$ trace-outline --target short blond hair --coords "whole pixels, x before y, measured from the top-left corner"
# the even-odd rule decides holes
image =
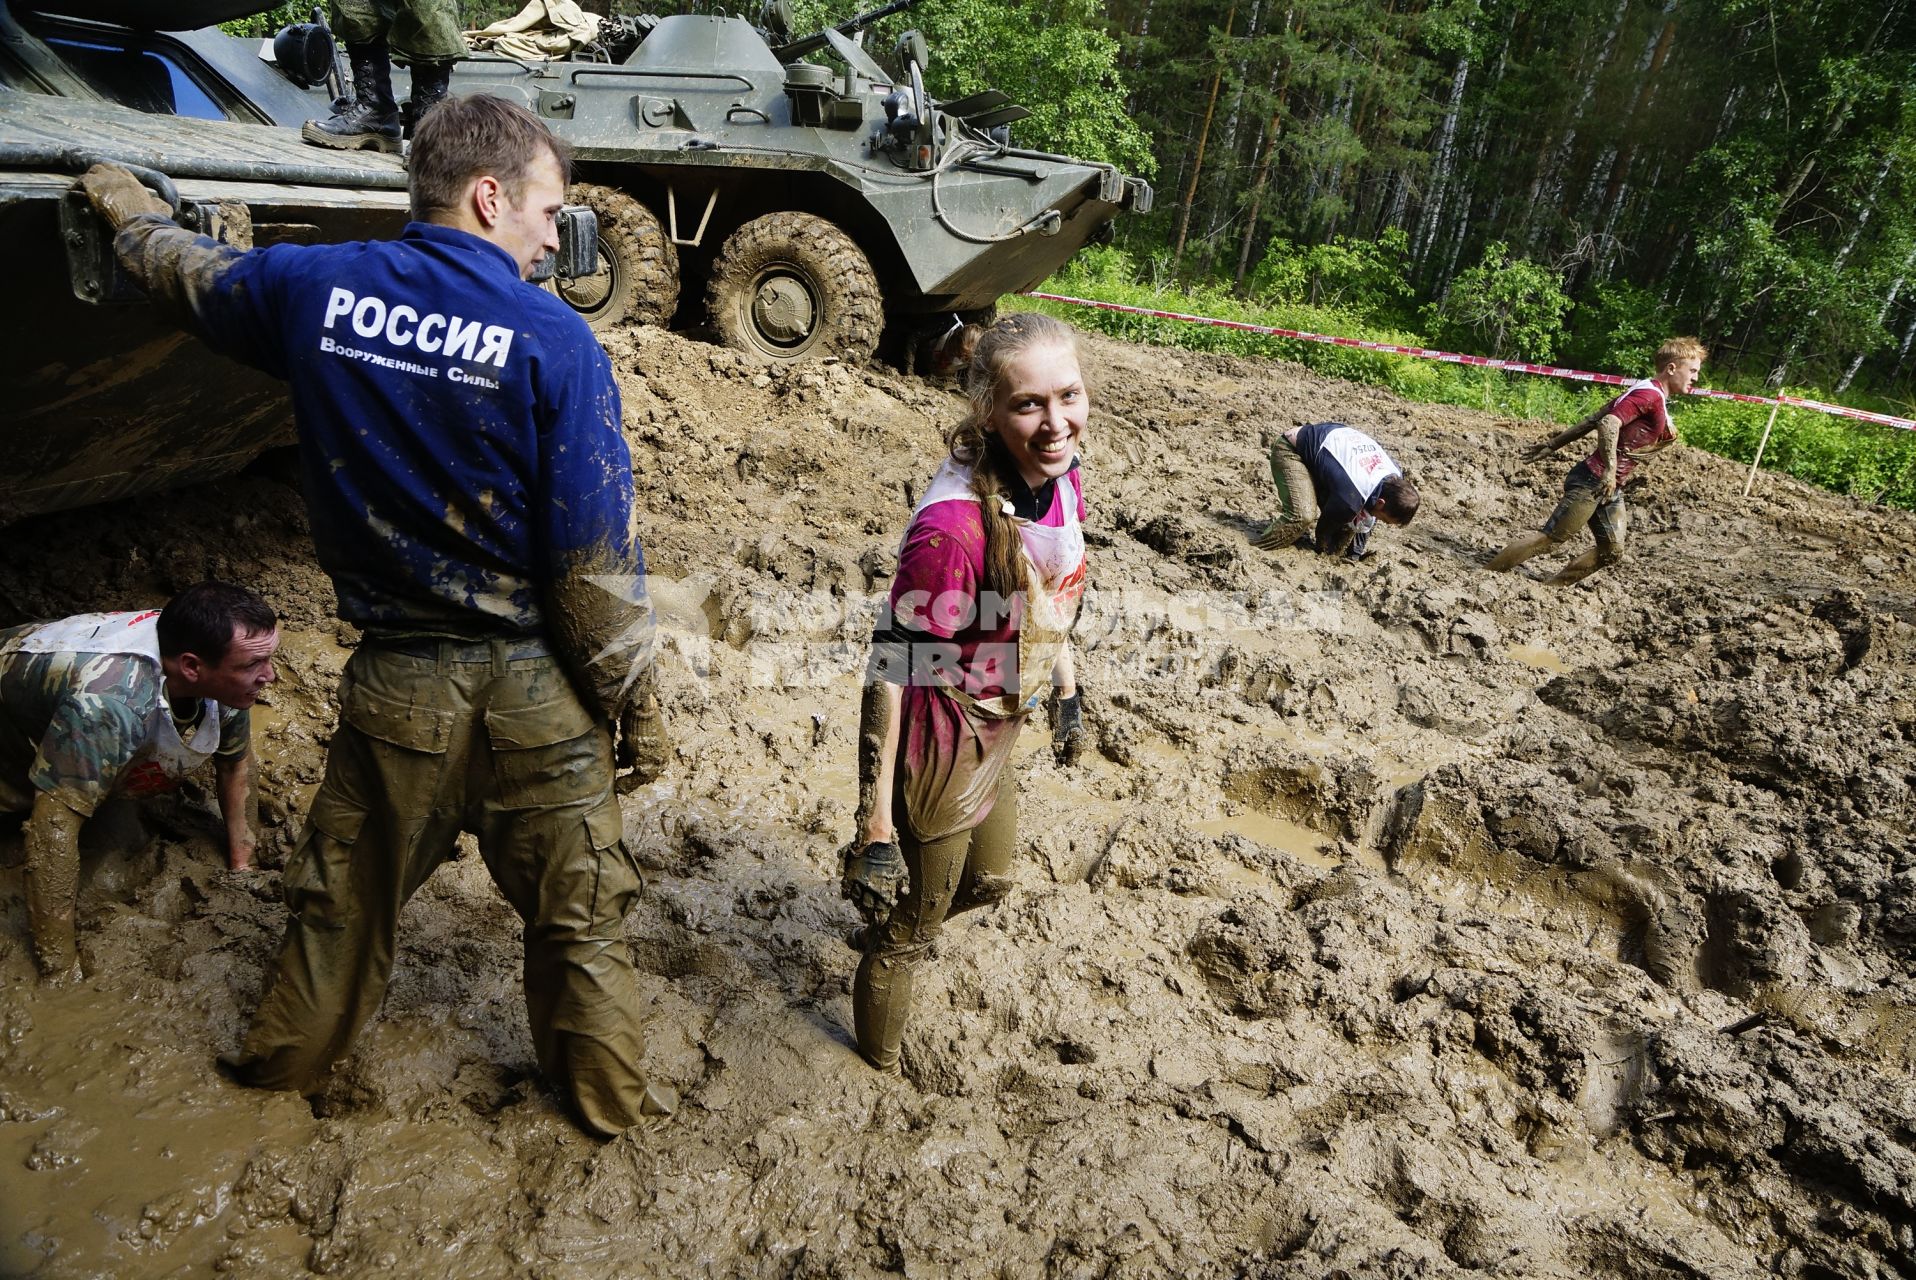
[[[1662,343],[1655,355],[1655,369],[1660,372],[1669,365],[1694,358],[1700,364],[1708,357],[1707,349],[1695,337],[1671,337]]]

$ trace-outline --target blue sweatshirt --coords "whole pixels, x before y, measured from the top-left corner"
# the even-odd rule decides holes
[[[473,235],[443,226],[413,222],[398,240],[324,245],[276,245],[241,254],[230,251],[189,290],[190,324],[218,351],[290,382],[308,507],[320,564],[334,580],[341,617],[363,627],[461,636],[530,635],[545,631],[547,590],[571,568],[587,563],[595,574],[642,577],[644,560],[634,534],[631,456],[619,432],[621,407],[609,362],[581,318],[556,297],[523,281],[509,253]]]

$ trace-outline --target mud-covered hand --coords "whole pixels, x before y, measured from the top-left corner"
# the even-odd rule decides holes
[[[87,196],[94,209],[116,230],[135,217],[146,214],[170,216],[171,210],[167,204],[149,191],[132,173],[120,166],[108,163],[99,163],[91,167],[79,180],[77,185]]]
[[[1088,738],[1082,719],[1082,690],[1067,698],[1054,695],[1051,705],[1052,745],[1054,755],[1059,763],[1068,766],[1077,764],[1083,754]]]
[[[625,792],[650,783],[661,777],[671,760],[672,747],[656,691],[647,683],[628,700],[619,715],[616,761],[619,770],[630,770],[618,776],[618,790]]]
[[[1553,439],[1539,443],[1525,450],[1523,456],[1527,461],[1538,462],[1549,460],[1557,453],[1558,446]]]
[[[909,873],[898,846],[889,841],[874,841],[861,844],[854,842],[843,850],[842,896],[851,901],[865,918],[872,921],[882,920],[909,889]]]

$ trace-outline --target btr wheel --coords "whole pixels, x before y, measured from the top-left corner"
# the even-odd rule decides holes
[[[881,290],[867,258],[846,233],[825,219],[799,212],[779,212],[747,222],[727,239],[713,264],[707,295],[710,319],[725,345],[780,361],[835,355],[853,362],[865,362],[876,348],[884,322]]]
[[[591,184],[577,184],[568,191],[567,202],[591,207],[598,220],[598,270],[591,275],[554,280],[555,291],[597,331],[627,322],[667,326],[677,308],[680,282],[677,250],[666,236],[658,218],[639,200],[615,189]]]

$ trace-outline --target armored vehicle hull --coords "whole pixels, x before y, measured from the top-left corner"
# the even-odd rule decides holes
[[[396,157],[330,154],[301,144],[295,134],[266,124],[277,110],[294,110],[305,94],[276,75],[263,79],[249,98],[231,87],[239,41],[139,34],[82,22],[38,21],[26,29],[0,4],[0,242],[15,247],[10,272],[14,319],[0,362],[0,524],[24,515],[97,502],[231,473],[274,445],[291,442],[291,417],[284,385],[215,354],[124,292],[96,221],[67,207],[74,177],[95,159],[109,158],[173,176],[182,206],[205,214],[205,229],[240,244],[293,240],[342,240],[394,234],[407,220],[404,171]],[[217,119],[171,114],[188,109]]]
[[[528,62],[480,56],[458,63],[453,90],[496,93],[537,111],[574,149],[582,178],[636,201],[645,226],[635,240],[678,262],[679,320],[696,322],[702,311],[726,341],[777,359],[832,352],[862,359],[879,339],[873,299],[894,335],[984,309],[1050,275],[1124,211],[1149,209],[1150,187],[1105,165],[1015,148],[973,122],[1022,115],[1003,94],[980,94],[947,110],[924,97],[915,63],[907,61],[905,75],[891,76],[842,35],[826,44],[841,66],[787,59],[744,19],[682,15],[662,19],[623,62]],[[626,308],[583,299],[594,322],[607,323],[668,311],[669,272],[640,260],[628,266],[645,284]],[[623,246],[607,241],[603,253],[608,273],[628,268]]]
[[[570,197],[598,214],[599,271],[554,286],[597,328],[632,321],[710,327],[722,341],[773,360],[868,357],[885,341],[901,354],[916,337],[986,313],[1001,295],[1033,286],[1106,229],[1119,211],[1148,209],[1151,188],[1111,167],[1011,147],[1001,127],[1024,113],[995,92],[940,106],[922,90],[922,40],[885,72],[842,28],[791,42],[738,18],[678,16],[643,21],[643,38],[616,58],[594,46],[595,60],[527,61],[479,54],[456,65],[454,91],[495,93],[531,108],[574,147],[579,180]],[[303,87],[262,58],[261,43],[192,27],[263,7],[255,0],[0,0],[0,232],[16,252],[16,336],[0,359],[0,521],[229,473],[290,435],[290,411],[281,385],[218,356],[161,320],[120,280],[98,227],[67,193],[75,177],[98,158],[143,166],[175,179],[184,221],[242,245],[394,235],[406,219],[403,167],[396,157],[305,146],[294,129],[332,109],[326,86]]]

